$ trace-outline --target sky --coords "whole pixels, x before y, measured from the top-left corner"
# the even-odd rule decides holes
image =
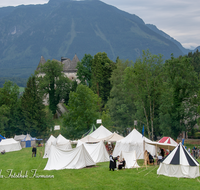
[[[193,49],[200,45],[200,0],[122,0],[100,0],[107,4],[112,5],[120,9],[129,13],[134,14],[138,16],[147,24],[152,24],[169,35],[182,44],[182,46],[188,49]],[[25,5],[30,4],[43,4],[48,2],[48,0],[0,0],[0,7],[11,6],[15,6],[23,4]]]

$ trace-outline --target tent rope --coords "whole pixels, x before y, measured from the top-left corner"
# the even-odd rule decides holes
[[[150,172],[157,168],[157,166],[151,170],[146,174],[144,176],[148,175]]]

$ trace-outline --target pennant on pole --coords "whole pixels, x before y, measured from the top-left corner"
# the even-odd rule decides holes
[[[144,124],[143,126],[142,133],[142,138],[144,135]]]

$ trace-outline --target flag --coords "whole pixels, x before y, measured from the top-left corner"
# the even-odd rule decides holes
[[[184,139],[182,139],[182,145],[184,145]]]
[[[144,124],[143,126],[142,133],[142,138],[144,135]]]

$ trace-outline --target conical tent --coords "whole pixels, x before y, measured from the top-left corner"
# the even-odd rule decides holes
[[[105,140],[103,139],[109,136],[112,135],[112,132],[111,132],[102,125],[100,127],[96,129],[93,133],[90,134],[91,137],[98,139]]]
[[[159,143],[163,143],[168,144],[177,145],[179,144],[170,137],[164,137],[157,142]]]
[[[33,147],[31,146],[36,146],[36,139],[33,138],[29,135],[31,134],[27,134],[23,140],[21,140],[21,144],[22,148]]]
[[[113,156],[117,156],[120,155],[121,151],[129,152],[136,151],[136,155],[137,159],[143,159],[144,157],[144,151],[146,150],[151,153],[152,156],[156,155],[155,154],[155,147],[144,142],[152,142],[152,141],[145,137],[135,129],[133,129],[126,137],[118,141],[117,142],[113,152]]]
[[[114,133],[109,136],[106,138],[104,138],[105,141],[114,142],[118,141],[124,138],[123,136],[119,135],[118,134],[114,132]]]
[[[78,143],[82,143],[80,142],[85,143],[92,143],[99,142],[101,141],[97,139],[92,137],[89,135],[87,135],[87,136],[83,138],[78,140]]]
[[[160,165],[157,171],[158,176],[159,175],[163,175],[171,177],[183,178],[181,177],[188,178],[195,178],[199,176],[199,164],[190,154],[181,143],[163,160],[163,161]]]
[[[55,140],[53,143],[53,145],[54,145],[58,148],[62,150],[67,150],[72,149],[71,145],[71,141],[67,139],[60,134],[59,135]]]
[[[83,145],[80,146],[70,150],[64,151],[57,148],[53,145],[51,145],[49,159],[48,157],[48,161],[44,169],[45,170],[52,170],[71,169],[80,169],[89,166],[95,165],[95,163]]]
[[[53,135],[51,135],[45,144],[45,152],[43,158],[48,158],[49,157],[50,149],[50,148],[52,144],[56,139]]]
[[[89,144],[83,143],[84,147],[85,147],[89,154],[96,163],[101,162],[105,162],[109,161],[109,155],[103,142],[104,141],[100,141],[100,142],[93,144]],[[81,145],[79,142],[77,145],[77,147]]]

